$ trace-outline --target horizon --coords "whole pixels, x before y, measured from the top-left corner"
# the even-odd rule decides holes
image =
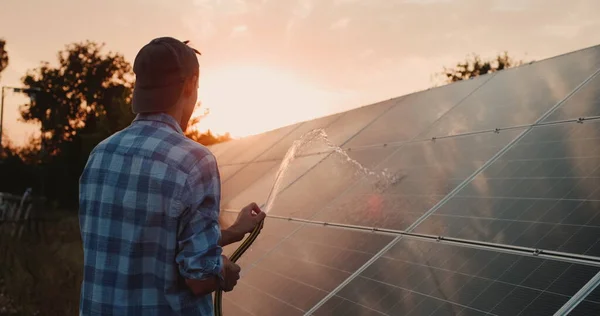
[[[155,0],[140,7],[137,2],[121,3],[115,0],[100,4],[89,1],[73,3],[65,0],[49,3],[34,1],[36,5],[30,6],[15,0],[9,0],[0,16],[0,24],[5,31],[0,37],[5,39],[10,62],[0,78],[0,85],[21,86],[20,78],[44,61],[56,64],[56,53],[70,43],[89,40],[106,44],[106,50],[121,53],[131,64],[137,51],[152,38],[167,35],[190,40],[203,54],[200,58],[201,76],[199,96],[204,108],[211,112],[198,126],[198,130],[241,137],[348,110],[434,87],[431,76],[475,53],[486,59],[505,51],[518,60],[538,61],[600,44],[600,34],[594,31],[600,22],[600,2],[588,0],[573,1],[569,4],[560,1],[430,0],[372,1],[368,3],[351,0],[288,0],[276,2],[264,0],[240,0],[227,2],[204,0],[186,1],[173,8],[167,1]],[[16,145],[25,145],[29,135],[36,134],[36,126],[18,122],[18,106],[28,101],[25,97],[7,93],[5,103],[5,135]],[[23,16],[31,17],[31,27],[20,29],[14,26],[24,21]],[[137,12],[137,23],[127,17],[129,12]],[[69,12],[70,19],[54,19]],[[95,16],[76,13],[94,11]],[[30,30],[44,30],[39,35]]]

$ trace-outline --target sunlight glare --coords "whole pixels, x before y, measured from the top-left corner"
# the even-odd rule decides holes
[[[199,95],[202,105],[201,111],[205,108],[210,108],[210,114],[200,122],[200,130],[209,129],[214,132],[220,134],[228,132],[235,137],[241,137],[255,134],[287,125],[328,114],[332,99],[331,95],[324,91],[320,90],[294,75],[268,67],[248,66],[231,66],[227,68],[203,71],[200,81]]]

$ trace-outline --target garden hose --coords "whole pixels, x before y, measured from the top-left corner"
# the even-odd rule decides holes
[[[255,228],[251,233],[244,241],[228,259],[234,263],[247,251],[258,236],[263,226],[264,220],[262,220]],[[222,316],[222,290],[218,289],[215,293],[214,300],[214,316]]]

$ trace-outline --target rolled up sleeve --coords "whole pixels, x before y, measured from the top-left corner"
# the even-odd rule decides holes
[[[179,219],[178,248],[176,259],[180,274],[187,279],[204,279],[215,276],[221,278],[222,260],[222,249],[219,245],[219,240],[221,236],[219,222],[220,186],[220,179],[216,161],[212,155],[208,155],[200,160],[189,176],[182,198],[185,208]]]

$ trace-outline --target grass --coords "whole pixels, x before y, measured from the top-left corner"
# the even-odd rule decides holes
[[[0,253],[6,255],[0,262],[0,306],[4,303],[7,307],[4,311],[0,310],[0,315],[78,315],[79,294],[82,275],[83,257],[77,215],[69,212],[69,214],[42,224],[40,229],[41,235],[34,234],[30,231],[25,231],[22,238],[18,240],[7,236],[6,229],[0,232]]]
[[[37,234],[30,230],[24,230],[22,238],[18,240],[9,236],[13,229],[12,224],[0,224],[0,316],[9,315],[45,315],[52,316],[78,315],[80,289],[83,270],[83,254],[77,212],[52,212],[51,217],[46,221],[41,223]],[[221,226],[228,227],[235,219],[235,215],[227,213],[221,219]]]

